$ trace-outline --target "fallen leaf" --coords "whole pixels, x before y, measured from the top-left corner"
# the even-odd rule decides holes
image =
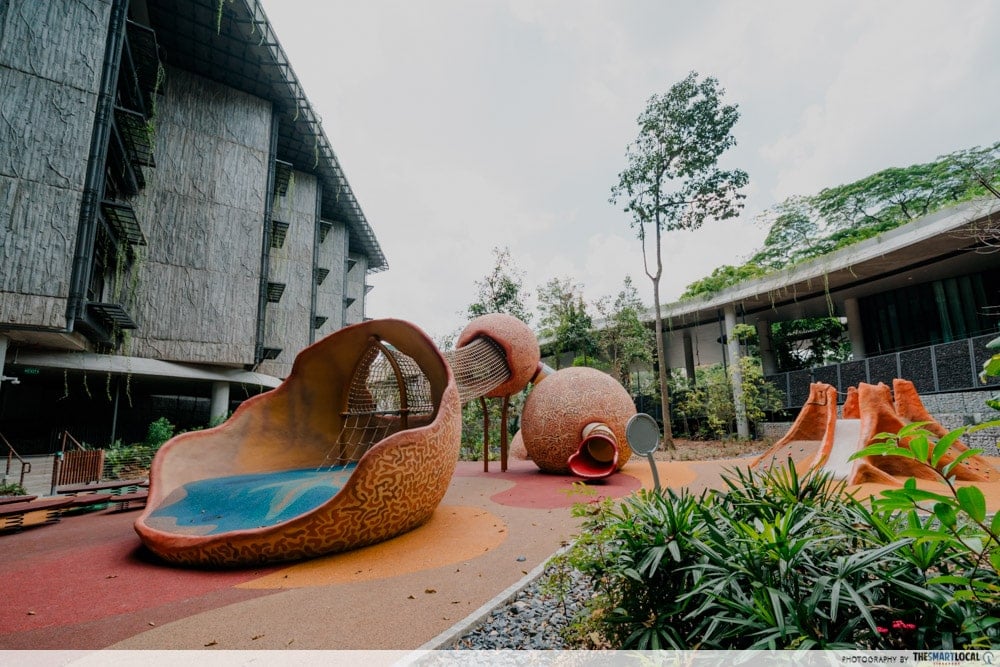
[[[147,624],[152,627],[155,627],[155,623],[150,621]]]
[[[210,642],[203,645],[205,647],[209,647],[218,645],[218,642],[213,640],[213,641]]]
[[[110,579],[117,578],[118,575],[113,574],[111,575],[106,575],[106,579]]]
[[[29,611],[28,610],[27,615],[36,615],[36,612],[34,611]]]
[[[411,599],[412,600],[416,599],[414,595],[410,594],[407,599]]]
[[[251,640],[254,641],[263,637],[264,635],[265,634],[261,634],[252,637]]]
[[[425,593],[428,594],[434,594],[438,592],[434,589],[430,588],[426,589],[425,588]]]

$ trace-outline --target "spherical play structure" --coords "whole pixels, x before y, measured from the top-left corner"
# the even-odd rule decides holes
[[[630,395],[614,378],[596,369],[578,367],[559,370],[547,376],[533,388],[524,405],[521,433],[528,455],[542,471],[553,473],[572,473],[585,478],[605,477],[620,469],[630,459],[631,451],[625,438],[625,425],[636,410]]]

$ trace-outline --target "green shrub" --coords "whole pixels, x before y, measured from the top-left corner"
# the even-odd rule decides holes
[[[148,427],[145,441],[145,445],[158,448],[174,435],[175,427],[166,417],[161,417],[150,423]]]
[[[27,495],[27,491],[20,483],[12,482],[4,482],[0,484],[0,496],[10,496]]]
[[[843,494],[844,486],[824,474],[797,475],[791,465],[761,474],[741,471],[726,474],[725,489],[701,494],[642,491],[624,500],[618,508],[609,503],[578,506],[578,513],[586,516],[579,541],[564,559],[566,567],[575,567],[592,581],[596,595],[584,617],[578,619],[569,638],[577,644],[643,649],[947,648],[989,644],[999,639],[993,599],[955,595],[964,585],[948,576],[967,574],[976,564],[965,551],[927,534],[941,531],[936,519],[863,504]],[[982,581],[995,585],[995,571]]]

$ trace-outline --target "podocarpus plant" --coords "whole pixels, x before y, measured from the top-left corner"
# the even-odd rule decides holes
[[[726,474],[725,489],[701,494],[643,491],[626,499],[619,508],[609,503],[580,505],[579,512],[586,516],[581,537],[564,560],[590,578],[597,593],[586,615],[572,627],[576,644],[642,649],[947,648],[989,644],[1000,639],[990,600],[954,594],[963,587],[953,576],[963,576],[974,564],[966,552],[951,544],[907,535],[906,531],[931,530],[934,519],[884,508],[870,508],[844,494],[845,486],[818,472],[800,477],[791,465],[762,473],[737,471]]]

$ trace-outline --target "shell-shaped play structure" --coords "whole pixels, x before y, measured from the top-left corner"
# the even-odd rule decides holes
[[[821,469],[850,484],[876,483],[899,486],[904,478],[913,477],[934,480],[937,476],[923,464],[908,458],[889,456],[866,456],[851,461],[852,454],[875,442],[879,433],[897,433],[908,423],[925,422],[923,428],[937,437],[945,435],[948,431],[930,415],[924,406],[912,382],[896,378],[891,389],[885,384],[872,385],[865,383],[850,388],[839,417],[837,406],[837,389],[825,383],[813,383],[810,387],[810,395],[789,431],[768,450],[751,464],[751,468],[760,470],[786,465],[790,459],[799,475],[815,469]],[[962,460],[951,473],[959,481],[990,482],[1000,480],[1000,472],[981,456],[975,455]],[[968,448],[959,441],[954,441],[941,459],[940,465],[947,465]],[[909,438],[902,438],[901,445],[908,446]]]
[[[457,462],[460,444],[461,412],[458,391],[450,367],[432,341],[414,325],[398,320],[375,320],[341,329],[300,352],[287,379],[276,389],[246,401],[225,424],[208,430],[181,434],[162,446],[152,463],[147,507],[134,525],[144,545],[167,562],[199,566],[239,566],[307,558],[359,547],[391,538],[426,522],[445,494]]]

